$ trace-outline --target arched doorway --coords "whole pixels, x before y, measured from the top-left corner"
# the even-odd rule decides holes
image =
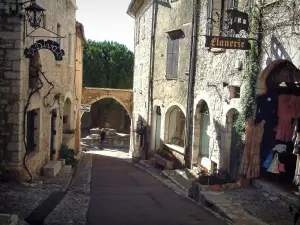
[[[193,164],[196,165],[202,165],[210,169],[211,165],[210,164],[210,158],[209,154],[210,146],[210,137],[208,133],[208,132],[210,125],[210,112],[208,106],[208,105],[205,100],[200,100],[196,107],[195,115],[194,120],[194,141]]]
[[[236,127],[236,122],[239,114],[237,110],[235,109],[231,109],[227,112],[226,117],[226,150],[227,156],[223,157],[225,158],[223,159],[227,161],[228,168],[226,165],[230,173],[233,178],[236,178],[238,174],[239,162],[240,156],[239,151],[240,153],[239,149],[236,148],[237,144],[238,138]]]
[[[183,112],[179,106],[175,105],[169,108],[166,113],[165,118],[165,136],[164,134],[165,139],[165,143],[176,145],[182,147],[184,147],[185,129],[185,116]]]
[[[209,158],[209,149],[210,137],[208,134],[208,129],[210,125],[210,114],[208,106],[206,102],[204,102],[201,109],[200,114],[201,112],[200,123],[200,138],[199,155],[199,159],[201,159],[203,157]]]
[[[95,147],[99,146],[100,140],[100,133],[102,128],[104,128],[106,132],[106,136],[104,144],[106,146],[104,147],[115,148],[113,147],[122,148],[129,150],[130,145],[130,141],[131,119],[129,114],[122,104],[114,98],[106,97],[96,101],[91,104],[91,108],[90,112],[86,112],[82,114],[81,121],[81,126],[82,142],[88,145]]]
[[[151,131],[152,137],[152,147],[151,145],[152,150],[156,151],[160,149],[161,147],[161,107],[156,105],[155,107],[154,105],[152,120],[152,133]]]
[[[267,179],[270,179],[274,182],[278,182],[279,185],[285,185],[294,186],[293,181],[294,177],[297,181],[298,186],[300,183],[299,177],[295,175],[296,163],[299,164],[300,162],[296,162],[297,158],[297,154],[293,154],[295,141],[292,136],[294,135],[299,136],[299,128],[292,124],[300,119],[300,113],[297,109],[300,102],[300,89],[299,85],[300,79],[300,72],[292,62],[281,59],[274,61],[266,67],[260,75],[258,82],[258,89],[257,91],[259,95],[256,101],[255,123],[259,123],[264,120],[265,122],[262,137],[260,152],[260,160],[262,163],[255,168],[249,168],[252,170],[260,170],[260,174],[257,173],[249,178],[255,178],[262,176]],[[271,151],[271,153],[278,153],[279,162],[285,166],[285,172],[281,171],[270,172],[265,168],[261,166]],[[248,166],[247,165],[253,162],[250,162],[244,165],[243,171],[247,171],[242,175],[247,175]]]

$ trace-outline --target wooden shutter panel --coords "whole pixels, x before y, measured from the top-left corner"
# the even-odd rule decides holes
[[[167,61],[166,72],[166,76],[168,77],[172,76],[172,60],[173,56],[172,58],[173,54],[173,41],[169,36],[168,40],[167,55]]]
[[[178,75],[178,66],[179,50],[179,39],[175,39],[174,41],[173,39],[173,46],[172,63],[172,77],[176,78]]]

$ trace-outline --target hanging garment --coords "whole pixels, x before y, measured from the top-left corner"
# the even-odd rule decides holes
[[[293,118],[297,118],[296,113],[297,115],[296,107],[297,97],[293,95],[280,95],[278,101],[278,115],[279,119],[278,121],[278,125],[276,128],[276,140],[284,141],[287,142],[292,141],[292,120]]]
[[[264,127],[264,131],[261,143],[260,156],[260,162],[264,162],[268,156],[269,153],[275,145],[275,137],[276,135],[275,128],[277,125],[278,118],[277,114],[278,106],[278,95],[276,95],[272,93],[267,93],[262,95],[261,95],[256,98],[256,105],[255,124],[259,123],[263,120],[266,121]]]
[[[277,123],[278,100],[278,96],[272,93],[268,93],[261,95],[256,98],[256,107],[255,124],[259,123],[263,120],[265,120],[266,124],[270,125],[268,126],[276,125]]]
[[[299,127],[300,123],[299,122],[299,118],[294,122],[296,123],[295,126],[293,138],[293,140],[292,140],[294,144],[293,154],[300,154],[300,138]]]
[[[261,123],[255,125],[253,120],[249,120],[248,123],[246,130],[246,140],[240,171],[240,175],[243,175],[247,177],[247,179],[250,179],[259,177],[260,171],[260,150],[261,142],[264,130],[263,128],[265,123],[264,119]]]
[[[276,151],[279,153],[281,153],[286,152],[287,146],[283,144],[278,144],[271,150]]]
[[[297,185],[299,185],[300,183],[300,164],[299,166],[300,162],[300,155],[297,155],[296,167],[295,172],[294,178],[293,182]]]
[[[268,172],[276,174],[279,174],[279,164],[278,153],[276,153],[271,164],[267,170]]]

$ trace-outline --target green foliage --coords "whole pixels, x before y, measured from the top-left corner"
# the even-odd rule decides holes
[[[259,74],[260,56],[258,52],[258,45],[257,41],[252,41],[251,45],[251,49],[249,51],[247,55],[247,65],[246,82],[245,89],[242,96],[241,101],[241,109],[242,107],[241,113],[238,118],[236,124],[236,128],[238,135],[237,145],[236,148],[241,149],[243,145],[243,141],[244,137],[246,124],[249,118],[253,116],[255,112],[255,108],[256,104],[255,105],[256,93],[256,87],[258,75]],[[258,29],[258,20],[256,16],[250,16],[253,18],[252,25],[252,30],[257,31]],[[251,37],[256,39],[258,38],[256,35]],[[257,40],[260,41],[262,40]]]
[[[75,157],[77,154],[74,149],[67,148],[69,147],[67,146],[63,144],[62,144],[60,149],[59,156],[61,159],[65,159],[65,164],[68,165],[72,165],[72,167],[76,167],[78,163],[78,161]]]
[[[131,89],[133,84],[133,77],[134,55],[126,46],[118,43],[109,41],[99,42],[88,40],[84,47],[83,56],[83,86],[86,87],[111,88],[127,89]]]

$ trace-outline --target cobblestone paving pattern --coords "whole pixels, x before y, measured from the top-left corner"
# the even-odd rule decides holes
[[[74,178],[71,184],[68,192],[62,200],[46,219],[45,221],[45,225],[70,224],[75,225],[86,225],[86,214],[88,207],[90,199],[90,187],[92,167],[92,154],[84,154],[82,161],[78,167]]]
[[[250,215],[254,216],[267,223],[271,225],[293,225],[293,216],[289,212],[288,205],[284,202],[279,199],[279,198],[271,196],[270,194],[261,191],[255,188],[250,187],[248,188],[244,188],[232,190],[225,191],[227,197],[234,202],[241,204],[245,211],[247,211]]]
[[[56,191],[62,191],[66,185],[68,181],[67,177],[70,177],[72,171],[69,166],[65,166],[56,178],[57,179],[50,179],[46,182],[39,186],[33,188],[24,186],[18,183],[10,183],[12,182],[2,183],[0,181],[0,212],[3,213],[14,214],[18,215],[19,219],[22,220],[24,219],[40,204],[52,193]]]

